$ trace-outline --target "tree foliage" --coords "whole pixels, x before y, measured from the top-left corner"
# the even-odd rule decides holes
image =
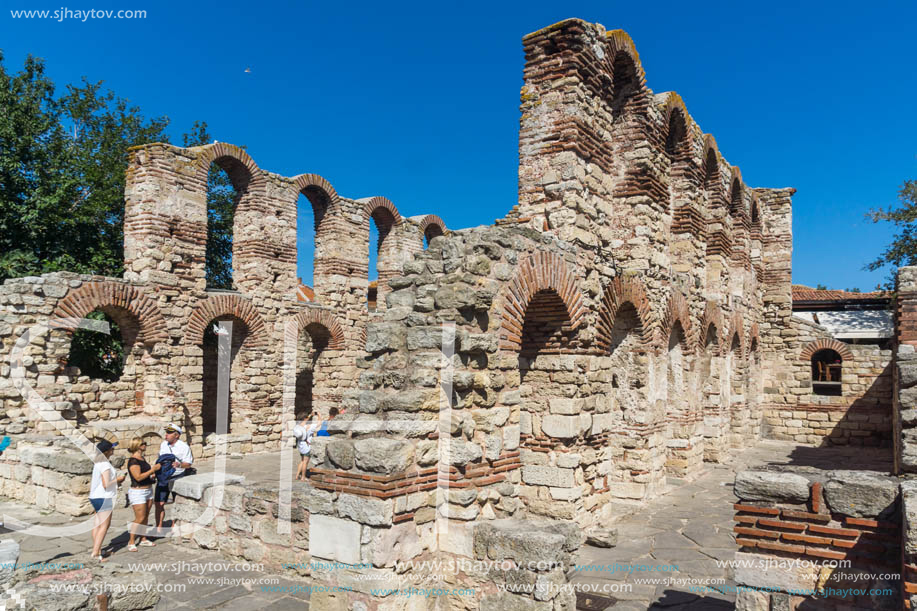
[[[94,379],[101,379],[109,382],[115,381],[121,377],[124,367],[124,348],[121,333],[118,326],[111,318],[100,311],[94,311],[85,316],[92,320],[102,320],[109,323],[109,334],[89,329],[76,329],[73,333],[68,361],[68,366],[79,367],[81,375],[86,375]]]
[[[881,208],[870,211],[866,216],[875,222],[885,221],[893,223],[898,230],[891,243],[879,257],[865,266],[866,270],[875,271],[889,265],[895,267],[908,266],[917,264],[917,180],[909,180],[904,182],[899,191],[899,206],[886,209]],[[894,270],[887,288],[893,288],[894,280]]]
[[[13,277],[62,270],[120,276],[123,268],[124,185],[128,147],[168,139],[164,131],[168,124],[168,118],[145,119],[137,107],[103,88],[101,82],[93,83],[84,79],[79,85],[67,85],[61,95],[56,95],[54,83],[46,76],[43,60],[29,56],[20,72],[12,75],[5,70],[0,53],[0,281]]]

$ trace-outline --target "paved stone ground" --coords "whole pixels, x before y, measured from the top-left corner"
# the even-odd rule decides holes
[[[716,560],[731,560],[736,550],[733,533],[733,505],[736,501],[732,488],[735,471],[748,468],[764,468],[787,464],[800,471],[842,468],[847,465],[884,472],[890,471],[890,451],[865,448],[813,448],[784,442],[762,441],[756,446],[741,453],[728,463],[720,465],[707,464],[707,473],[689,483],[670,480],[672,491],[632,513],[624,514],[612,524],[618,529],[618,545],[610,550],[587,546],[581,548],[578,565],[676,565],[678,571],[648,571],[606,570],[578,571],[572,578],[572,582],[587,584],[626,584],[631,586],[631,592],[608,592],[618,602],[607,608],[622,611],[654,609],[705,611],[734,608],[735,593],[731,570],[717,566]],[[697,585],[709,585],[706,595],[697,594]],[[634,510],[623,506],[621,512]]]
[[[723,610],[733,608],[734,594],[730,571],[717,566],[715,560],[731,560],[735,551],[732,529],[733,502],[732,483],[737,469],[789,464],[800,470],[836,468],[853,464],[859,469],[889,470],[889,450],[812,448],[769,440],[741,453],[726,465],[708,465],[708,471],[692,483],[671,480],[671,492],[643,507],[620,506],[620,518],[611,524],[619,530],[619,545],[608,550],[585,546],[578,557],[578,565],[676,565],[677,572],[580,571],[573,576],[573,582],[593,584],[628,584],[632,591],[610,593],[618,601],[609,608],[618,611],[657,609]],[[165,566],[151,570],[161,583],[186,584],[185,592],[163,593],[157,609],[203,609],[276,611],[308,609],[308,593],[264,592],[257,580],[276,579],[269,587],[306,585],[308,581],[250,571],[210,571],[201,576],[188,569],[175,571]],[[162,540],[154,547],[128,553],[125,525],[133,517],[130,508],[118,507],[106,543],[114,553],[108,562],[126,565],[133,562],[202,564],[228,562],[217,552],[200,550]],[[0,536],[17,540],[21,546],[20,562],[88,562],[89,534],[49,538],[6,532]],[[226,471],[252,478],[279,473],[279,454],[263,454],[228,460]],[[71,523],[68,517],[39,511],[33,507],[0,499],[0,513],[34,523],[61,525]],[[690,583],[666,584],[664,579],[718,580],[709,587],[719,589],[702,596],[690,592]],[[197,577],[211,578],[218,583],[191,583]],[[229,580],[250,580],[242,585],[224,583]],[[209,463],[199,462],[199,470],[206,471]]]

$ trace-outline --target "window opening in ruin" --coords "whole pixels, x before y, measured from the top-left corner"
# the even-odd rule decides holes
[[[207,288],[226,289],[233,289],[233,230],[235,207],[241,195],[234,185],[228,172],[215,161],[210,167],[207,185],[207,237],[205,258],[206,284]]]
[[[708,150],[705,165],[705,173],[704,182],[706,191],[710,192],[714,190],[720,177],[719,174],[719,168],[716,153],[712,148]]]
[[[674,162],[686,143],[686,131],[685,120],[679,108],[672,112],[669,123],[666,144],[666,153]]]
[[[297,259],[297,274],[300,279],[313,289],[318,300],[318,292],[315,282],[316,257],[320,255],[322,248],[321,242],[325,238],[324,223],[330,204],[329,198],[323,190],[315,186],[308,186],[301,191],[298,198],[296,212],[297,216],[296,231]]]
[[[214,329],[216,322],[232,320],[232,337],[230,341],[230,370],[229,409],[226,422],[228,427],[232,428],[233,393],[237,371],[240,369],[238,354],[248,333],[247,325],[240,319],[230,316],[222,316],[209,322],[204,332],[203,345],[202,431],[204,435],[212,433],[225,434],[231,431],[217,431],[218,366],[219,362],[218,337]]]
[[[684,390],[684,363],[682,345],[684,338],[684,333],[680,322],[675,322],[669,337],[668,352],[668,395],[670,399],[679,401]]]
[[[735,216],[740,215],[743,209],[743,196],[741,183],[737,177],[733,182],[731,191],[730,206],[729,210],[731,215]]]
[[[626,52],[619,52],[614,59],[612,67],[613,74],[612,89],[612,113],[615,118],[619,118],[624,115],[628,102],[639,92],[639,81],[637,76],[636,67],[632,58]]]
[[[813,354],[811,361],[811,370],[813,393],[821,395],[832,395],[836,396],[841,394],[842,364],[842,359],[839,353],[831,349],[822,349]]]
[[[521,347],[520,352],[523,356],[532,357],[540,353],[555,353],[569,344],[569,318],[565,304],[558,294],[552,289],[546,289],[538,292],[533,296],[527,308],[523,325]]]
[[[396,259],[393,242],[390,238],[395,222],[395,217],[387,208],[379,206],[372,212],[369,233],[369,251],[368,255],[369,267],[369,281],[376,281],[377,290],[374,309],[379,310],[384,308],[385,293],[379,290],[386,289],[385,284],[396,271],[395,266]],[[370,308],[370,296],[368,292],[367,297],[367,307]]]
[[[758,225],[760,222],[760,217],[759,210],[757,202],[753,202],[751,209],[751,225]]]
[[[444,235],[441,228],[438,224],[434,223],[430,223],[424,231],[424,249],[428,248],[431,241],[435,238]]]
[[[125,311],[120,318],[127,328],[122,330],[113,317],[100,310],[95,310],[84,317],[91,320],[106,321],[109,325],[109,335],[96,330],[79,328],[75,330],[72,336],[67,363],[68,367],[78,367],[81,375],[112,383],[123,376],[126,354],[129,354],[133,341],[127,334],[136,335],[137,327],[132,315]],[[130,327],[134,328],[132,334]]]
[[[301,330],[297,348],[296,375],[294,409],[295,419],[299,421],[307,417],[312,413],[314,406],[314,392],[315,378],[321,374],[317,367],[320,357],[330,342],[330,332],[320,324],[312,323]]]

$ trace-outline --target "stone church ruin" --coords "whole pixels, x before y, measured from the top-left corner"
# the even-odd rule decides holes
[[[638,504],[665,493],[667,477],[690,480],[765,436],[817,445],[869,445],[897,453],[902,473],[911,463],[898,411],[906,408],[893,379],[895,338],[856,343],[795,312],[791,276],[793,188],[752,187],[694,120],[678,93],[649,91],[634,43],[625,32],[570,19],[526,36],[519,142],[519,197],[492,226],[451,229],[436,214],[406,217],[385,197],[346,198],[317,173],[285,177],[260,168],[242,148],[223,143],[191,148],[152,144],[131,149],[125,197],[124,275],[118,278],[59,273],[9,280],[0,287],[2,362],[0,428],[15,441],[0,459],[0,494],[71,515],[86,514],[90,462],[61,430],[125,443],[138,434],[158,443],[165,422],[181,423],[196,458],[211,457],[222,443],[229,453],[275,452],[290,447],[293,418],[338,406],[348,410],[331,436],[316,443],[310,482],[293,486],[292,534],[279,532],[276,474],[226,485],[219,517],[190,543],[273,565],[310,559],[365,567],[311,572],[315,582],[354,589],[313,593],[315,609],[434,608],[414,599],[373,596],[359,574],[398,581],[395,562],[436,558],[568,562],[588,530],[602,526],[621,503]],[[208,290],[205,268],[207,241],[206,175],[214,164],[227,173],[238,195],[234,217],[232,290]],[[78,320],[100,311],[118,326],[124,346],[124,367],[118,380],[91,378],[69,363],[71,337]],[[511,577],[468,571],[456,573],[450,587],[475,586],[476,595],[455,608],[573,610],[573,593],[519,595],[499,588]],[[216,427],[217,351],[213,326],[232,321],[228,431]],[[313,299],[297,299],[297,222],[315,223]],[[193,522],[214,491],[180,489],[174,517]],[[563,584],[563,570],[521,567],[515,579]],[[375,308],[368,308],[370,247],[379,253]],[[27,404],[25,383],[44,399],[44,408]],[[311,204],[311,219],[296,213],[300,194]],[[370,244],[370,223],[378,227],[378,244]]]

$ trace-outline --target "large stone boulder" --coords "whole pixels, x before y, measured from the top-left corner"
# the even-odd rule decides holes
[[[894,515],[897,506],[898,482],[896,478],[863,471],[833,471],[824,488],[825,500],[832,512],[855,517],[887,519]]]
[[[741,471],[736,474],[734,486],[734,494],[743,501],[763,501],[770,502],[803,503],[807,502],[809,498],[809,481],[802,476],[790,473],[763,471]]]

